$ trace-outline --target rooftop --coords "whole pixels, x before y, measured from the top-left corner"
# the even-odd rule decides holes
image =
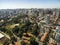
[[[4,37],[4,35],[0,33],[0,38]]]

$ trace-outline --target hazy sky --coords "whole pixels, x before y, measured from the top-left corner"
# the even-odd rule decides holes
[[[60,0],[0,0],[0,9],[8,9],[21,8],[60,8]]]

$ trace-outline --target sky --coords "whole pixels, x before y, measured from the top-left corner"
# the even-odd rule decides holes
[[[60,8],[60,0],[0,0],[0,9],[10,9],[23,8]]]

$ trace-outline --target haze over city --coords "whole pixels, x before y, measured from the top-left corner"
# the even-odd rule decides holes
[[[60,0],[0,0],[0,9],[10,9],[23,8],[60,8]]]

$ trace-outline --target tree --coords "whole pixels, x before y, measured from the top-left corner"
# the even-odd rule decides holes
[[[36,42],[34,37],[31,37],[30,40],[30,45],[38,45],[38,42]]]
[[[19,27],[17,26],[15,26],[12,30],[14,34],[18,34],[19,32]]]
[[[38,36],[38,32],[39,34],[38,29],[39,31],[38,24],[36,22],[33,27],[32,26],[33,30],[32,33],[36,36]]]

